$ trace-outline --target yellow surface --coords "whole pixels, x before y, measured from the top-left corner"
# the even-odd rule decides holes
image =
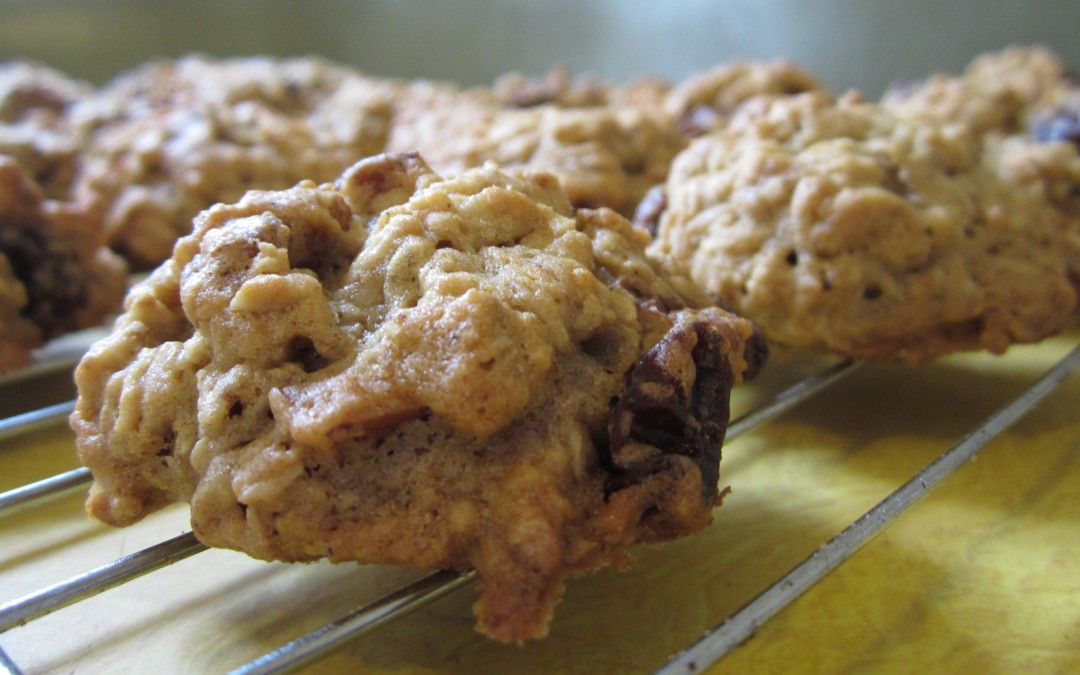
[[[1080,340],[1076,330],[1038,346],[1015,348],[1004,357],[958,356],[918,369],[869,366],[781,418],[728,443],[721,470],[732,490],[708,531],[658,549],[641,550],[630,572],[605,571],[573,581],[557,612],[550,639],[519,648],[494,644],[475,634],[470,609],[475,589],[465,589],[323,660],[309,672],[473,673],[478,672],[550,673],[649,672],[755,596],[962,437],[964,433],[1029,385]],[[890,528],[711,670],[716,673],[845,672],[1080,673],[1080,376],[1073,376],[1042,404],[906,513]],[[234,668],[391,590],[418,574],[390,567],[263,564],[232,552],[210,551],[1,635],[0,645],[25,672],[220,672]],[[186,530],[186,507],[176,506],[132,528],[114,531],[83,518],[80,495],[0,516],[0,601],[11,599]],[[58,428],[0,446],[0,491],[75,466],[70,434]],[[761,381],[738,392],[736,414],[827,362],[794,355],[773,360]],[[6,389],[2,404],[10,409],[26,397]]]

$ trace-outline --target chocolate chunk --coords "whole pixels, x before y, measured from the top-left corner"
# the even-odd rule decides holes
[[[719,327],[705,320],[675,327],[631,368],[627,375],[627,390],[613,407],[608,425],[609,441],[607,448],[601,450],[601,458],[611,475],[606,486],[608,493],[636,483],[668,466],[672,455],[688,456],[699,466],[702,477],[702,492],[708,498],[716,495],[721,448],[729,419],[729,402],[734,376],[725,352],[726,340]],[[637,443],[655,447],[659,452],[642,454]]]

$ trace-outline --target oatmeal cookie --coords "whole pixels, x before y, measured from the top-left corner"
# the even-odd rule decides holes
[[[1044,201],[1052,207],[1063,235],[1071,276],[1080,289],[1080,109],[1080,84],[1053,52],[1043,47],[1012,47],[1007,49],[982,55],[973,60],[961,76],[936,75],[917,85],[899,86],[889,91],[883,100],[886,107],[894,113],[937,123],[960,120],[982,135],[990,163],[1007,183],[1028,192],[1033,199]]]
[[[536,169],[553,173],[559,178],[575,206],[593,208],[604,206],[629,215],[648,189],[664,180],[670,161],[683,144],[671,118],[655,103],[632,103],[649,98],[630,86],[617,93],[607,89],[594,94],[568,94],[555,83],[553,92],[516,94],[523,100],[528,97],[530,105],[506,104],[514,99],[514,85],[504,84],[501,89],[456,91],[445,89],[419,97],[414,93],[405,94],[405,102],[398,107],[387,149],[394,152],[420,151],[437,171],[452,173],[493,161],[504,167]],[[603,102],[592,106],[589,101]]]
[[[626,85],[618,85],[607,82],[597,76],[588,74],[572,76],[566,68],[557,68],[538,76],[531,76],[518,72],[508,73],[496,79],[490,91],[494,99],[501,106],[513,108],[526,108],[549,104],[573,108],[608,106],[659,106],[671,88],[671,84],[662,78],[652,77],[635,80]]]
[[[252,191],[235,205],[218,205],[202,213],[169,260],[130,293],[113,334],[94,347],[77,369],[78,403],[72,418],[81,458],[95,473],[87,510],[106,523],[125,525],[174,500],[190,500],[193,529],[201,541],[266,559],[358,561],[477,570],[482,581],[477,608],[480,630],[501,641],[542,637],[567,577],[607,564],[627,564],[630,544],[662,541],[703,528],[717,499],[719,449],[726,427],[729,389],[760,368],[765,349],[749,323],[712,304],[692,282],[643,255],[648,236],[608,209],[574,211],[553,175],[505,172],[489,165],[443,179],[414,154],[376,156],[355,165],[331,186],[307,182],[281,192]]]
[[[1035,341],[1060,329],[1077,306],[1076,290],[1069,282],[1059,226],[1046,202],[1001,180],[997,162],[970,127],[911,120],[849,95],[836,102],[821,94],[806,94],[745,105],[724,130],[697,140],[675,160],[666,188],[666,200],[659,219],[655,250],[686,262],[699,283],[756,323],[772,341],[861,358],[917,363],[957,350],[980,349],[1001,353],[1011,343]]]
[[[0,155],[0,373],[29,364],[32,350],[52,337],[100,323],[119,308],[127,283],[126,268],[121,260],[105,247],[103,236],[96,220],[77,204],[49,199],[23,168],[9,156]]]
[[[976,133],[1013,134],[1029,128],[1032,112],[1051,104],[1069,84],[1063,64],[1053,52],[1043,47],[1015,47],[983,54],[973,59],[962,75],[936,74],[922,81],[899,83],[891,87],[883,96],[881,104],[895,114],[935,122],[960,122],[966,124]]]
[[[74,112],[78,123],[90,130],[86,153],[86,165],[78,180],[79,195],[91,195],[107,204],[104,223],[111,245],[138,268],[147,268],[168,258],[176,238],[188,232],[195,214],[215,203],[237,200],[247,189],[282,189],[305,179],[328,181],[359,159],[383,151],[397,83],[366,77],[318,59],[244,58],[217,60],[195,55],[176,60],[150,63],[117,78]]]
[[[992,145],[993,164],[1004,181],[1018,189],[1026,191],[1031,198],[1047,204],[1052,210],[1062,237],[1062,245],[1071,278],[1075,286],[1080,290],[1080,99],[1073,106],[1056,108],[1041,111],[1030,132],[1008,135]]]
[[[89,96],[93,90],[88,84],[70,79],[58,71],[41,65],[24,62],[0,63],[0,155],[8,156],[22,167],[28,178],[38,184],[50,199],[68,200],[71,183],[77,168],[77,158],[83,144],[83,138],[79,128],[70,121],[69,111],[79,101]]]
[[[71,185],[77,171],[83,136],[70,119],[70,110],[93,90],[87,84],[69,79],[53,69],[31,63],[13,62],[0,64],[0,373],[28,364],[33,349],[63,333],[97,324],[120,307],[126,281],[126,271],[121,261],[105,248],[100,226],[100,210],[93,200],[74,200],[71,195]]]
[[[688,137],[694,137],[719,129],[742,103],[759,96],[786,96],[813,91],[825,92],[826,88],[815,75],[786,59],[768,62],[738,61],[718,66],[710,70],[692,75],[676,85],[664,97],[663,104],[665,111],[674,118],[681,132]]]

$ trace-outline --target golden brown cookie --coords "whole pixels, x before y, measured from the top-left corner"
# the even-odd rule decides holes
[[[1070,274],[1080,289],[1080,85],[1057,56],[1046,47],[1014,47],[981,55],[974,59],[960,76],[935,75],[920,83],[896,86],[885,94],[883,105],[896,114],[934,123],[961,121],[983,136],[990,163],[1007,183],[1028,192],[1031,198],[1045,202],[1053,208],[1063,234]]]
[[[1034,341],[1058,331],[1077,306],[1076,290],[1069,282],[1059,223],[1046,201],[1001,179],[999,162],[970,127],[913,120],[849,96],[835,103],[826,95],[806,94],[787,98],[762,99],[743,106],[724,130],[698,140],[676,159],[666,186],[666,200],[659,221],[655,251],[687,262],[695,279],[741,314],[755,321],[771,341],[867,359],[917,363],[957,350],[980,349],[1001,352],[1012,343]]]
[[[694,74],[677,84],[664,97],[663,104],[665,111],[674,118],[681,132],[688,137],[695,137],[720,128],[742,103],[761,96],[786,96],[813,91],[826,92],[826,87],[810,72],[787,60],[779,60],[763,62],[740,60]]]
[[[1063,64],[1052,51],[1039,46],[1025,47],[1018,46],[976,56],[960,76],[938,73],[918,82],[899,83],[891,87],[882,98],[882,105],[897,115],[938,122],[962,122],[977,133],[1014,133],[1029,126],[1029,118],[1033,110],[1043,107],[1057,97],[1067,81]]]
[[[684,145],[671,118],[639,88],[588,90],[557,83],[539,94],[521,85],[502,84],[491,91],[480,89],[459,91],[444,87],[434,89],[426,83],[415,84],[399,104],[387,148],[391,152],[420,151],[439,172],[452,173],[493,161],[504,167],[543,170],[558,176],[575,206],[593,208],[604,206],[630,214],[649,188],[663,181],[672,157]]]
[[[325,182],[359,159],[383,150],[396,84],[364,77],[354,72],[314,58],[242,58],[218,60],[192,55],[173,61],[152,62],[115,79],[77,110],[79,123],[91,130],[85,166],[79,177],[78,192],[106,202],[105,226],[111,245],[138,267],[149,267],[169,257],[175,240],[189,230],[195,214],[215,203],[238,200],[247,189],[282,189],[305,179]]]
[[[508,73],[496,79],[490,93],[498,105],[513,108],[527,108],[549,104],[573,108],[638,105],[659,106],[671,88],[671,83],[659,77],[640,78],[624,85],[610,83],[594,75],[587,74],[572,76],[568,70],[560,67],[540,75],[531,76],[518,72]]]
[[[70,109],[93,92],[90,85],[69,78],[54,69],[28,62],[0,62],[0,155],[9,156],[23,168],[28,178],[38,184],[49,198],[68,200],[70,185],[76,171],[78,155],[84,145],[81,131],[70,119]]]
[[[64,333],[99,324],[119,308],[127,282],[126,268],[122,261],[106,248],[97,220],[78,204],[48,199],[44,192],[10,156],[0,154],[0,373],[29,364],[33,349]]]
[[[87,508],[95,517],[116,525],[130,524],[170,501],[189,500],[194,531],[202,541],[267,559],[383,562],[426,568],[477,569],[482,582],[477,608],[480,630],[501,641],[518,641],[543,636],[567,577],[607,564],[626,564],[633,543],[663,541],[704,527],[716,502],[719,450],[726,426],[729,389],[757,370],[765,354],[749,323],[715,306],[688,280],[643,255],[648,236],[608,209],[574,211],[553,175],[509,173],[488,165],[447,178],[434,174],[416,154],[377,156],[352,166],[333,186],[307,182],[281,192],[250,192],[237,204],[216,206],[201,214],[169,260],[130,293],[113,335],[96,345],[78,368],[79,401],[72,419],[81,458],[95,474]]]
[[[82,135],[69,118],[69,110],[92,91],[87,84],[71,80],[46,66],[11,61],[0,65],[0,373],[29,364],[33,350],[52,337],[100,323],[119,307],[126,283],[126,271],[122,263],[105,248],[100,228],[100,211],[92,200],[73,201],[69,190],[78,166]]]

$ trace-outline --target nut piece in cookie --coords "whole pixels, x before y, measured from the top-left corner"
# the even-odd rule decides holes
[[[667,183],[654,248],[687,263],[694,278],[737,312],[755,321],[771,341],[866,359],[918,363],[958,350],[983,349],[998,353],[1014,343],[1035,341],[1056,332],[1071,318],[1077,303],[1076,288],[1070,284],[1060,222],[1045,199],[1002,178],[998,154],[968,127],[902,117],[850,95],[838,101],[813,93],[784,98],[758,99],[743,106],[723,130],[697,140],[675,160]]]
[[[79,400],[72,418],[80,456],[96,477],[87,504],[90,514],[114,525],[129,524],[173,500],[189,500],[194,532],[209,545],[238,549],[262,559],[360,561],[479,571],[482,586],[476,608],[480,630],[498,640],[515,642],[543,636],[567,578],[607,564],[627,564],[632,543],[663,541],[704,528],[718,499],[717,470],[730,389],[759,368],[765,352],[750,323],[714,305],[690,281],[644,255],[648,235],[609,209],[574,211],[554,175],[508,172],[486,165],[449,178],[434,174],[417,154],[375,156],[352,167],[331,186],[307,182],[280,192],[249,192],[240,202],[205,210],[165,264],[131,292],[113,334],[94,347],[77,369]]]

